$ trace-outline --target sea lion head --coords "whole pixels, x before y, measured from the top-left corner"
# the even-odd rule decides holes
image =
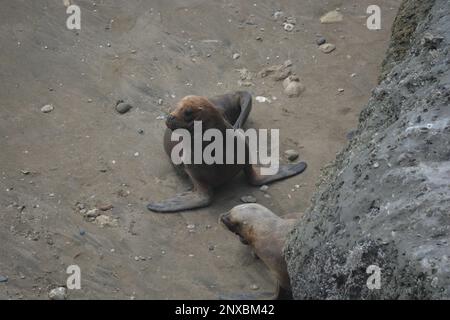
[[[186,129],[191,132],[193,132],[194,125],[194,121],[201,121],[203,130],[206,130],[210,128],[218,128],[223,122],[223,117],[210,101],[206,98],[201,96],[195,96],[191,95],[185,97],[178,102],[174,111],[169,114],[166,120],[167,127],[172,130],[181,129]]]
[[[218,221],[230,231],[238,235],[241,242],[246,245],[252,245],[259,236],[271,231],[271,226],[279,219],[273,212],[261,205],[257,204],[243,204],[235,207],[228,212],[221,215]]]

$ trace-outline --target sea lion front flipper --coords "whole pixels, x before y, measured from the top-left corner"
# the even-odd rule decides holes
[[[264,176],[260,174],[259,169],[251,165],[247,165],[245,168],[245,173],[251,185],[259,186],[273,182],[291,177],[299,174],[306,170],[307,166],[306,162],[299,162],[301,163],[286,165],[280,165],[277,174]]]
[[[170,213],[193,209],[200,208],[208,206],[211,202],[213,197],[212,191],[208,189],[206,190],[201,189],[197,189],[197,190],[186,192],[179,194],[174,197],[160,202],[156,202],[148,204],[147,207],[150,211],[161,213]]]
[[[252,97],[250,93],[245,91],[238,91],[240,92],[235,93],[239,95],[239,102],[241,111],[239,116],[235,123],[233,125],[233,129],[238,129],[242,128],[248,117],[252,108]]]

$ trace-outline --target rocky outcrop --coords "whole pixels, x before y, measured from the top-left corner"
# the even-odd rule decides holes
[[[380,83],[361,114],[357,133],[333,163],[323,170],[322,180],[311,206],[289,237],[284,251],[295,299],[450,299],[450,67],[449,45],[450,41],[450,4],[447,0],[421,1],[405,0],[401,8],[393,28],[392,42],[384,64]],[[380,268],[380,289],[370,289],[367,285],[373,278],[366,268],[372,265]]]

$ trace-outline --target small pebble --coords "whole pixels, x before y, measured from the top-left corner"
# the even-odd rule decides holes
[[[270,188],[266,185],[264,185],[260,187],[260,191],[263,191],[264,192],[268,190]]]
[[[257,200],[254,196],[248,195],[250,196],[244,196],[239,199],[244,203],[256,203],[257,201]]]
[[[256,101],[261,103],[270,102],[270,100],[265,97],[261,96],[256,96],[255,99]]]
[[[259,286],[255,284],[252,284],[250,287],[251,290],[259,290]]]
[[[41,112],[45,113],[49,113],[53,111],[54,109],[54,108],[51,104],[47,104],[49,105],[46,105],[41,108]]]
[[[285,153],[286,156],[289,161],[294,161],[299,157],[299,153],[295,150],[291,149],[290,150],[286,150]]]
[[[326,39],[323,37],[319,37],[316,41],[317,45],[321,46],[322,45],[326,43]]]
[[[234,53],[232,57],[235,61],[236,60],[240,58],[240,54],[238,53]]]
[[[329,43],[326,43],[319,46],[319,47],[322,52],[327,54],[333,52],[336,48],[337,47],[333,44]]]
[[[8,282],[8,277],[0,275],[0,283],[4,283]]]
[[[66,288],[62,287],[58,287],[50,291],[48,295],[51,300],[65,300],[66,298]]]
[[[288,32],[290,32],[294,30],[294,25],[290,23],[284,23],[283,25],[283,29]]]
[[[116,111],[121,114],[122,114],[126,113],[132,109],[132,106],[130,104],[122,102],[119,102],[116,106]]]
[[[95,208],[96,209],[92,209],[86,212],[85,216],[89,218],[95,218],[100,215],[98,212],[99,211]]]
[[[343,15],[338,11],[340,10],[333,10],[335,11],[331,11],[324,15],[320,18],[320,22],[323,24],[327,24],[341,22],[343,19]]]
[[[139,129],[138,132],[138,133],[142,135],[143,133],[144,135],[144,130],[143,129]]]

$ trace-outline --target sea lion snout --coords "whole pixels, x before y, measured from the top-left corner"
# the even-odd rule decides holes
[[[176,118],[171,112],[167,117],[166,120],[166,125],[169,129],[174,130],[176,130],[177,129],[176,122],[177,119]]]
[[[223,224],[225,227],[229,229],[229,230],[234,232],[235,231],[231,230],[233,228],[233,224],[230,218],[231,218],[231,216],[230,212],[226,212],[226,213],[221,214],[219,218],[219,223]]]
[[[249,242],[242,233],[241,230],[242,232],[239,222],[237,222],[233,221],[231,212],[227,212],[227,213],[222,214],[219,219],[219,223],[223,224],[227,229],[238,236],[241,243],[245,245],[249,245]]]

